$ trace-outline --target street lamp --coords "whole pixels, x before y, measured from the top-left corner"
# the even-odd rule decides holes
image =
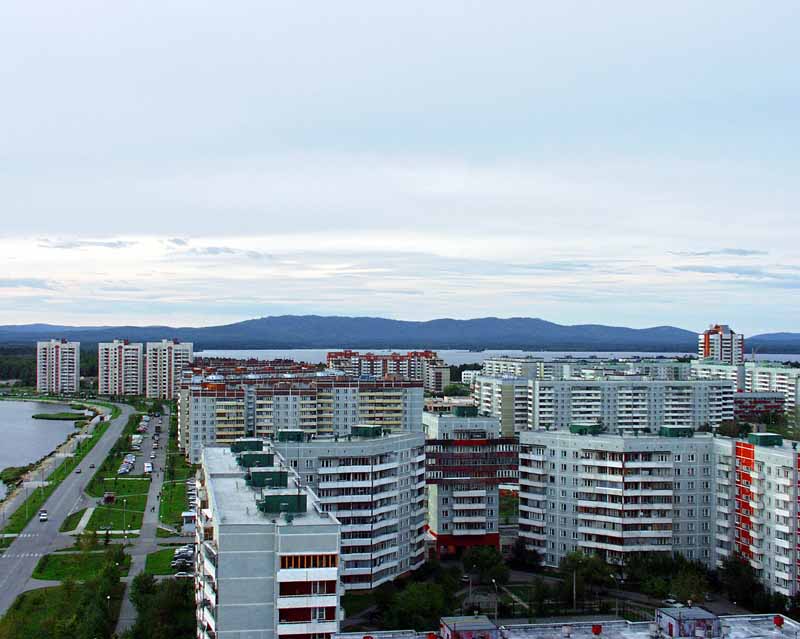
[[[127,541],[127,536],[126,515],[126,509],[127,499],[123,497],[123,545],[126,545]]]
[[[492,579],[492,583],[494,587],[496,595],[495,598],[495,625],[497,625],[498,621],[498,611],[499,593],[497,584],[495,579]]]

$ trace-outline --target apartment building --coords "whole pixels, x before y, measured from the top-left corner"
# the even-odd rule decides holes
[[[773,418],[784,415],[784,394],[780,392],[740,391],[734,394],[734,417],[735,421],[759,422],[765,419]]]
[[[423,407],[422,382],[392,379],[355,379],[341,374],[321,373],[308,373],[274,375],[257,373],[245,366],[234,372],[193,369],[183,373],[179,395],[179,439],[189,460],[198,463],[203,446],[229,443],[241,437],[275,438],[281,430],[301,430],[309,434],[347,436],[353,427],[360,424],[374,424],[389,428],[420,432]]]
[[[63,339],[52,339],[50,340],[37,342],[37,392],[56,394],[77,392],[80,387],[80,342]]]
[[[781,392],[784,396],[784,406],[787,411],[796,410],[797,402],[800,397],[800,368],[771,363],[747,362],[744,367],[744,390],[752,392]]]
[[[438,557],[459,555],[466,547],[490,545],[500,549],[499,525],[499,484],[517,482],[518,445],[515,437],[502,437],[499,418],[478,416],[476,407],[456,407],[451,414],[423,413],[423,427],[425,432],[426,474],[429,532],[436,538],[436,550]]]
[[[473,396],[480,415],[495,417],[499,420],[501,431],[503,437],[511,437],[520,432],[528,429],[528,378],[518,377],[477,375],[473,384]]]
[[[146,396],[150,398],[171,400],[177,397],[181,376],[181,371],[192,363],[193,357],[193,343],[182,343],[176,339],[169,340],[165,339],[158,342],[147,342],[146,347],[145,374]]]
[[[482,370],[480,374],[490,377],[505,377],[532,378],[542,376],[543,367],[546,363],[543,358],[526,356],[521,357],[515,356],[498,356],[485,359]]]
[[[597,380],[532,380],[528,382],[529,404],[529,428],[565,430],[574,425],[585,426],[601,426],[610,432],[625,431],[656,432],[663,426],[687,426],[695,430],[704,427],[712,428],[733,418],[734,383],[723,380],[668,381],[635,376]]]
[[[465,385],[472,385],[476,376],[482,373],[477,370],[464,370],[461,374],[461,383]]]
[[[736,333],[727,325],[718,325],[711,325],[709,329],[698,335],[698,356],[702,359],[708,359],[722,363],[736,365],[744,363],[744,336]]]
[[[598,433],[597,429],[573,427],[569,432],[528,431],[520,434],[519,467],[520,502],[519,513],[519,534],[529,548],[541,553],[545,565],[556,566],[567,553],[576,550],[598,554],[611,564],[622,565],[631,553],[652,552],[678,553],[712,566],[714,562],[714,437],[709,433],[694,434],[690,428],[664,427],[658,436],[623,436]]]
[[[435,351],[410,351],[406,353],[374,354],[348,350],[327,353],[326,361],[329,368],[340,371],[354,377],[369,376],[378,378],[392,376],[398,376],[408,380],[422,381],[427,392],[440,393],[450,382],[450,369]]]
[[[227,447],[205,448],[199,473],[195,563],[195,589],[198,639],[328,639],[339,630],[339,580],[340,525],[335,517],[322,509],[313,489],[303,485],[296,474],[277,453],[258,440],[244,440]]]
[[[681,380],[689,380],[691,367],[689,362],[668,358],[630,358],[612,359],[590,358],[575,358],[569,357],[550,360],[534,357],[499,356],[484,361],[482,374],[492,376],[507,376],[534,379],[559,380],[566,379],[596,379],[614,375],[643,375],[654,379]]]
[[[144,394],[144,349],[142,343],[132,343],[127,340],[116,340],[112,342],[98,343],[98,393],[102,395],[130,395],[139,396]]]
[[[373,425],[357,425],[347,437],[312,437],[301,431],[281,431],[273,446],[299,474],[303,484],[313,488],[319,498],[322,510],[336,517],[342,526],[340,564],[340,580],[346,590],[372,589],[420,567],[425,559],[425,442],[423,433],[394,431]]]
[[[733,552],[745,558],[768,589],[790,597],[798,593],[798,565],[800,546],[800,535],[798,523],[798,507],[800,497],[798,469],[800,465],[796,442],[787,443],[779,436],[768,433],[752,433],[746,441],[719,437],[714,440],[716,461],[715,494],[716,527],[715,531],[717,567]]]
[[[736,386],[736,390],[744,390],[746,385],[745,372],[745,365],[739,365],[725,364],[708,360],[694,360],[691,362],[690,379],[711,380],[727,380],[733,382]]]

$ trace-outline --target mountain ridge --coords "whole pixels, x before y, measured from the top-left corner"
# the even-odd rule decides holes
[[[491,349],[684,352],[695,353],[697,346],[697,332],[666,325],[642,328],[593,324],[562,325],[539,318],[521,317],[504,318],[488,317],[461,320],[445,318],[423,321],[412,321],[363,316],[280,315],[255,318],[222,325],[199,327],[172,327],[164,325],[134,326],[73,326],[44,324],[10,325],[0,326],[0,344],[27,344],[52,337],[68,337],[89,345],[118,338],[144,342],[173,337],[194,343],[196,350],[212,349],[369,348]],[[745,342],[748,352],[752,347],[763,353],[800,353],[800,333],[781,332],[748,337]]]

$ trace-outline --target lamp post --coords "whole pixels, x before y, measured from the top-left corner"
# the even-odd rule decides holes
[[[126,545],[127,541],[127,536],[126,515],[126,509],[127,499],[123,497],[123,545]]]
[[[498,622],[498,611],[499,593],[497,584],[495,579],[492,579],[492,583],[494,587],[495,591],[495,626]]]

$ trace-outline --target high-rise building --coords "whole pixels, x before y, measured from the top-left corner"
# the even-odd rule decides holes
[[[519,534],[528,547],[541,553],[545,565],[556,566],[565,555],[575,550],[598,554],[610,563],[622,565],[631,554],[656,552],[679,553],[689,558],[714,566],[714,486],[713,439],[712,434],[697,434],[693,438],[691,429],[667,428],[661,432],[683,436],[622,436],[597,433],[582,435],[569,432],[530,431],[520,434],[520,479]]]
[[[494,546],[500,550],[499,522],[500,497],[499,488],[500,483],[517,483],[518,445],[515,437],[501,437],[499,420],[495,417],[478,416],[475,407],[456,407],[451,414],[423,413],[423,419],[426,441],[426,475],[429,531],[435,537],[437,554],[441,556],[454,555],[471,546]]]
[[[353,427],[360,424],[373,424],[389,428],[420,432],[423,407],[422,382],[397,379],[354,378],[334,373],[285,373],[259,372],[259,368],[243,365],[233,369],[193,369],[184,371],[181,385],[179,407],[179,425],[180,441],[190,461],[198,463],[203,446],[229,443],[240,437],[276,438],[279,432],[285,430],[301,430],[307,434],[348,436]]]
[[[80,343],[63,339],[51,339],[50,341],[37,341],[37,391],[51,394],[76,393],[80,387]]]
[[[718,325],[713,325],[698,336],[698,354],[701,359],[708,359],[722,363],[735,365],[744,363],[744,336],[736,333],[727,325]]]
[[[116,340],[112,342],[98,343],[98,393],[105,395],[144,395],[144,351],[142,343],[131,343],[127,340]]]
[[[501,431],[503,437],[512,437],[516,434],[528,428],[528,379],[520,377],[477,375],[474,379],[473,386],[473,395],[480,415],[495,417],[499,420]]]
[[[656,432],[663,426],[688,426],[696,430],[705,427],[712,428],[733,418],[733,398],[735,387],[731,381],[722,380],[668,381],[633,376],[588,381],[582,380],[532,380],[528,381],[530,429],[544,428],[564,430],[574,425],[589,426],[599,425],[611,432],[629,430]]]
[[[379,426],[357,425],[347,437],[312,437],[301,431],[281,431],[274,447],[300,476],[303,483],[316,491],[323,510],[336,517],[342,525],[340,565],[340,580],[346,590],[371,589],[420,567],[425,561],[425,460],[424,437],[422,432],[390,431]]]
[[[176,398],[180,387],[181,371],[193,362],[193,343],[182,343],[176,339],[169,340],[165,339],[158,342],[147,342],[146,347],[145,374],[146,396],[150,398],[170,400]]]
[[[285,639],[329,639],[339,628],[339,588],[340,524],[334,516],[322,509],[313,490],[300,482],[296,472],[274,451],[258,439],[234,442],[230,448],[208,447],[204,451],[199,475],[195,563],[195,586],[197,633],[199,639],[234,637]]]
[[[433,393],[441,393],[450,382],[450,369],[435,351],[412,351],[404,353],[379,354],[345,350],[344,351],[328,352],[326,358],[328,367],[356,377],[363,375],[377,377],[398,376],[409,380],[422,381],[426,390]]]

